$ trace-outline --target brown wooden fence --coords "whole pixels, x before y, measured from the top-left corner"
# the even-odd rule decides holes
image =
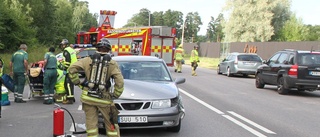
[[[309,50],[313,49],[314,50],[320,50],[320,41],[305,41],[301,42],[244,42],[222,43],[215,43],[217,42],[209,43],[200,43],[199,46],[199,54],[201,57],[218,58],[223,54],[234,52],[244,52],[245,47],[247,52],[248,51],[254,52],[254,51],[264,59],[268,59],[271,56],[277,51],[285,49]],[[186,54],[190,54],[194,46],[198,44],[194,43],[184,43],[183,47],[185,51]]]

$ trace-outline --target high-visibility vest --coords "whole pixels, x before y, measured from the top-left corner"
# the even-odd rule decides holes
[[[196,50],[192,50],[191,53],[190,60],[191,62],[198,61],[199,61],[198,51]]]
[[[75,50],[73,48],[69,47],[68,47],[64,49],[68,52],[69,52],[71,59],[70,65],[75,62],[77,61],[77,55],[75,54],[77,54]]]
[[[175,51],[175,60],[178,60],[179,61],[183,59],[184,50],[181,48],[177,48]]]

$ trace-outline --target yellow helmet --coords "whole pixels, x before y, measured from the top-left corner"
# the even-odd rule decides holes
[[[178,48],[182,48],[182,44],[181,43],[178,47]]]

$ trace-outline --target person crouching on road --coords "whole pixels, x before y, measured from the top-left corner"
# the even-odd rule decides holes
[[[15,99],[14,102],[19,103],[25,103],[27,102],[22,99],[23,98],[24,86],[25,86],[26,76],[28,73],[28,59],[27,46],[26,44],[21,44],[20,46],[20,50],[16,51],[12,56],[9,66],[11,69],[10,75],[13,75],[14,87],[14,95]]]
[[[86,117],[86,128],[87,136],[93,137],[97,137],[99,135],[98,130],[98,117],[100,111],[102,114],[106,128],[106,132],[108,137],[120,137],[120,132],[119,127],[117,121],[117,117],[119,113],[113,102],[113,99],[119,98],[122,93],[124,89],[124,82],[123,77],[116,61],[112,60],[109,54],[111,47],[110,42],[106,38],[102,38],[97,45],[97,53],[91,57],[87,57],[80,60],[71,65],[68,70],[71,81],[76,85],[83,89],[80,100],[82,103],[82,109],[84,110]],[[102,80],[101,79],[105,78],[102,83],[107,83],[103,85],[98,85],[93,82],[87,82],[95,77],[96,74],[90,74],[94,72],[104,74],[101,78],[99,84]],[[96,69],[97,63],[101,61],[101,57],[106,58],[110,58],[102,60],[102,62],[107,62],[101,71],[102,72],[97,72],[98,70]],[[80,70],[84,70],[85,74],[85,81],[80,83],[79,75],[78,74]],[[110,92],[111,83],[110,82],[111,78],[115,82],[114,87],[114,93]],[[93,78],[91,76],[93,75]]]
[[[44,97],[44,104],[52,104],[53,102],[53,97],[54,93],[55,85],[57,81],[57,59],[54,53],[56,48],[50,47],[48,52],[44,55],[44,75],[43,83]]]
[[[192,72],[192,76],[197,76],[196,71],[197,66],[198,68],[198,64],[196,63],[200,62],[198,54],[198,46],[194,46],[194,48],[191,52],[190,60],[191,64]]]
[[[182,62],[184,55],[184,48],[183,50],[182,45],[181,43],[175,51],[174,60],[175,58],[176,64],[175,72],[182,73],[181,70],[182,72]]]

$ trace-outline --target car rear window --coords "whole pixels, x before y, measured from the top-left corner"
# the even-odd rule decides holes
[[[238,55],[238,61],[253,61],[262,62],[261,58],[259,56],[255,55]]]
[[[320,54],[318,53],[302,53],[298,55],[298,65],[313,65],[318,64],[319,66],[320,62]]]

